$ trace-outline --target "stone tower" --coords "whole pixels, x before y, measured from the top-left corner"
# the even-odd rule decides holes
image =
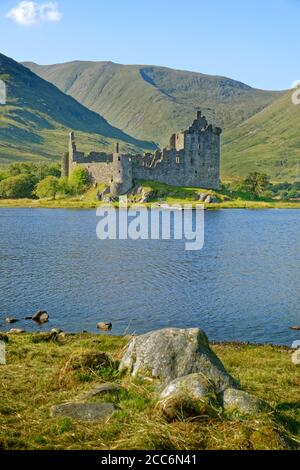
[[[77,150],[76,147],[75,136],[74,132],[70,132],[69,135],[69,143],[68,147],[69,151],[64,154],[61,165],[61,173],[62,177],[69,177],[73,161],[74,162]]]
[[[131,189],[133,185],[132,170],[132,162],[130,156],[126,155],[122,155],[119,151],[119,143],[117,143],[115,151],[113,154],[113,160],[112,164],[113,170],[113,180],[110,187],[112,195],[122,195],[127,193]]]
[[[66,152],[63,157],[61,165],[61,175],[64,179],[64,177],[69,177],[69,152]]]
[[[73,157],[77,150],[76,145],[75,139],[75,135],[74,132],[70,132],[69,137],[69,157],[72,162],[74,159]]]

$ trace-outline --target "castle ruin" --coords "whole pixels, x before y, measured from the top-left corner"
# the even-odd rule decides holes
[[[162,150],[158,150],[154,153],[147,153],[143,155],[121,154],[119,150],[119,144],[116,144],[115,152],[111,154],[103,152],[92,152],[87,155],[77,150],[74,133],[70,133],[69,150],[64,156],[62,163],[62,177],[68,177],[77,165],[85,168],[89,175],[91,183],[106,183],[110,185],[111,193],[115,195],[126,194],[134,185],[134,180],[145,180],[161,182],[169,185],[219,189],[220,185],[220,141],[221,129],[208,124],[207,120],[199,111],[195,120],[189,128],[172,135],[168,146]]]

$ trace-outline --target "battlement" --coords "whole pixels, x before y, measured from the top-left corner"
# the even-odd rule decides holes
[[[68,177],[76,165],[82,165],[87,171],[92,183],[107,183],[111,185],[111,189],[114,194],[125,194],[133,185],[135,179],[140,179],[157,181],[172,185],[189,186],[218,189],[220,185],[220,137],[222,130],[209,124],[199,110],[196,118],[188,129],[180,131],[172,135],[168,146],[162,150],[158,150],[154,153],[147,153],[143,155],[121,154],[118,142],[116,145],[115,152],[110,154],[103,152],[91,152],[87,155],[77,150],[74,131],[69,134],[69,152],[64,155],[62,163],[62,175]]]

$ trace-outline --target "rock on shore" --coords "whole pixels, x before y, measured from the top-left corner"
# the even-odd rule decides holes
[[[244,414],[255,413],[268,405],[254,396],[240,390],[237,382],[226,370],[223,364],[211,349],[206,335],[201,329],[184,329],[170,328],[134,337],[129,344],[120,364],[120,371],[126,370],[134,377],[155,380],[161,383],[160,406],[170,417],[174,417],[174,409],[186,406],[194,408],[196,413],[204,407],[212,410],[220,407],[226,410],[236,410]]]

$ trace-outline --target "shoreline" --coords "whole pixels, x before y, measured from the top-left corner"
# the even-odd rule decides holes
[[[71,209],[75,210],[84,209],[96,209],[99,207],[108,205],[108,203],[93,202],[75,199],[63,200],[43,200],[21,199],[12,200],[12,199],[0,200],[0,207],[5,209],[14,208],[43,209]],[[204,204],[205,210],[241,209],[255,210],[276,209],[300,209],[300,201],[295,202],[285,201],[276,202],[262,201],[255,201],[235,200],[233,201],[220,202],[218,203]],[[172,202],[171,200],[164,202],[154,201],[150,203],[135,203],[138,205],[144,207],[149,207],[160,204],[157,208],[164,209],[164,205],[166,206],[190,204],[194,206],[201,204],[201,201],[183,200],[174,199]],[[135,205],[129,203],[128,207]],[[117,207],[118,207],[118,204],[113,204]]]
[[[51,335],[60,334],[66,337],[75,338],[89,337],[90,338],[99,338],[103,337],[108,339],[116,339],[118,340],[127,339],[144,334],[145,333],[135,334],[115,334],[110,331],[89,332],[91,331],[73,332],[61,331],[61,333],[56,333],[50,330],[48,331],[25,331],[22,333],[15,334],[8,331],[0,330],[0,342],[1,340],[1,335],[9,338],[22,337],[39,337],[43,338]],[[209,344],[213,346],[232,347],[238,347],[263,348],[268,347],[284,351],[288,353],[295,350],[291,346],[280,344],[264,342],[240,341],[237,340],[227,341],[226,340],[222,341],[210,340],[209,338]]]

